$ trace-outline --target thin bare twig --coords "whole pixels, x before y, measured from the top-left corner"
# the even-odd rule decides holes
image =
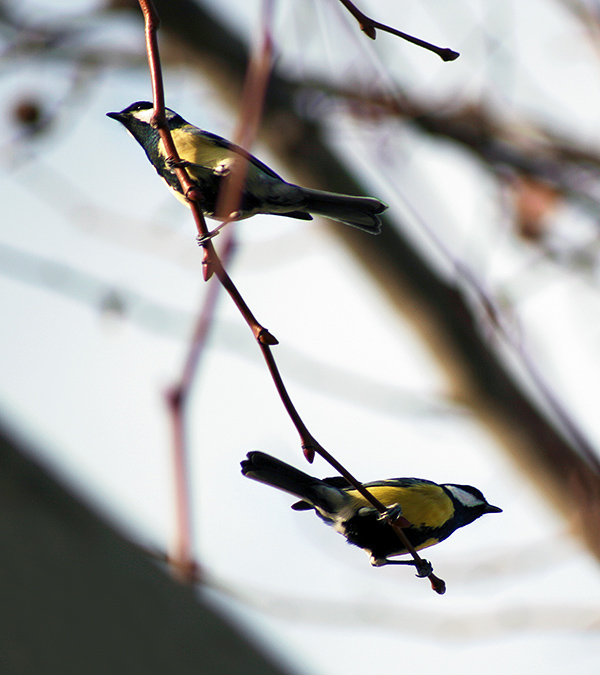
[[[186,582],[193,583],[201,577],[201,571],[193,556],[193,541],[192,502],[188,467],[187,446],[185,431],[185,414],[190,391],[198,369],[200,356],[204,352],[210,329],[213,323],[216,305],[221,288],[221,284],[213,283],[209,288],[192,337],[188,353],[179,382],[167,391],[166,396],[171,416],[173,432],[173,455],[176,503],[176,540],[173,552],[170,558],[174,566]],[[222,253],[225,262],[229,260],[233,254],[234,244],[232,233],[228,231]]]
[[[349,0],[339,0],[358,22],[361,29],[368,37],[374,40],[376,39],[376,29],[395,35],[411,43],[428,50],[436,54],[445,62],[456,60],[461,54],[449,48],[441,48],[419,38],[415,37],[379,22],[367,16],[361,11]]]
[[[170,560],[174,573],[185,582],[192,584],[197,577],[198,571],[193,554],[193,530],[191,520],[191,505],[187,466],[184,417],[182,413],[187,395],[189,379],[192,375],[188,359],[181,382],[167,393],[167,397],[173,428],[173,457],[176,503],[176,540]],[[166,122],[165,113],[164,91],[161,64],[158,50],[157,31],[161,22],[151,0],[138,0],[144,17],[146,45],[153,92],[154,110],[153,121],[157,128],[168,155],[179,158]],[[186,182],[189,188],[193,187],[189,178],[183,169],[175,169],[183,186]]]
[[[378,500],[340,463],[320,445],[308,430],[290,398],[273,356],[271,346],[278,343],[277,339],[258,322],[226,271],[214,248],[201,208],[202,196],[181,163],[165,118],[164,91],[156,34],[159,26],[159,19],[151,0],[138,0],[145,19],[146,41],[154,99],[154,109],[153,122],[159,133],[168,157],[172,160],[175,172],[192,210],[201,244],[204,250],[203,266],[205,281],[214,273],[230,296],[252,331],[260,347],[282,402],[300,436],[303,450],[308,461],[312,461],[315,451],[335,468],[352,486],[382,514],[386,514],[386,507]],[[179,512],[180,528],[178,554],[180,558],[174,561],[176,570],[187,582],[192,583],[197,579],[197,570],[191,559],[191,525],[189,515],[189,502],[186,496],[188,487],[183,487],[180,496]],[[176,449],[175,460],[178,485],[187,485],[185,467],[185,444],[183,420],[181,413],[181,396],[171,395]],[[445,593],[445,583],[433,574],[430,564],[421,558],[404,533],[401,526],[390,517],[387,521],[394,530],[411,556],[419,573],[429,578],[433,589],[440,594]],[[259,68],[252,75],[258,86],[266,87],[266,58],[270,58],[270,40],[266,39],[263,46],[266,56]]]
[[[243,112],[238,123],[233,139],[235,143],[248,151],[257,137],[267,87],[271,72],[273,57],[273,42],[270,28],[272,24],[273,14],[273,0],[264,0],[261,43],[251,56],[243,86],[240,108]],[[226,176],[218,196],[215,212],[219,218],[224,220],[237,210],[241,201],[247,171],[248,161],[245,157],[236,154],[231,156],[232,163],[230,175]]]

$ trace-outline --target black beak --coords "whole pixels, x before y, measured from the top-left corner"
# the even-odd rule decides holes
[[[118,121],[122,121],[123,117],[121,113],[117,112],[109,112],[105,114],[107,116]]]
[[[489,504],[487,504],[485,508],[484,513],[500,513],[504,511],[500,508]]]

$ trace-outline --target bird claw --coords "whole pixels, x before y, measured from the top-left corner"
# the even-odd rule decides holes
[[[424,559],[414,560],[391,560],[388,558],[377,558],[372,555],[370,561],[372,566],[377,567],[382,567],[388,565],[410,565],[415,567],[417,571],[416,576],[420,578],[429,577],[433,572],[433,566],[429,561]]]
[[[196,240],[199,246],[204,246],[212,240],[216,236],[220,233],[221,228],[217,228],[211,231],[204,235],[197,235]]]
[[[385,521],[392,525],[396,525],[403,528],[409,527],[411,523],[402,515],[402,507],[398,504],[394,504],[388,508],[383,512],[379,514],[378,519],[382,521]]]
[[[204,235],[198,235],[196,239],[199,246],[203,246],[216,236],[224,227],[234,220],[239,217],[240,213],[239,211],[235,211],[230,214],[229,218],[220,223],[216,228]]]
[[[433,566],[428,560],[422,559],[419,561],[413,561],[417,571],[416,576],[420,578],[425,578],[429,576],[433,573]]]
[[[394,504],[379,514],[378,519],[381,520],[388,520],[395,521],[402,517],[402,509],[400,504]]]
[[[192,163],[188,161],[180,159],[176,159],[172,157],[168,157],[165,161],[169,169],[186,168],[192,165]]]

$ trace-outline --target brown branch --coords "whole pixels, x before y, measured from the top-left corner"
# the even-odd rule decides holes
[[[170,413],[173,432],[173,449],[172,456],[174,480],[176,532],[173,550],[169,558],[173,572],[180,579],[186,583],[192,583],[200,574],[199,567],[195,561],[193,554],[193,535],[191,499],[191,495],[185,437],[185,428],[183,412],[185,399],[181,385],[167,392],[166,397]]]
[[[216,305],[221,285],[215,283],[210,286],[192,336],[191,344],[179,382],[167,391],[166,398],[171,416],[173,432],[173,457],[176,503],[176,540],[173,552],[169,557],[170,562],[181,578],[188,583],[198,582],[202,576],[201,571],[193,556],[192,502],[188,467],[187,446],[185,434],[185,413],[190,391],[198,369],[200,356],[204,352],[210,329],[213,323]],[[222,255],[227,262],[233,254],[234,244],[233,237],[228,233]]]
[[[193,583],[199,573],[193,556],[190,488],[188,479],[184,416],[183,412],[194,370],[188,357],[180,383],[169,391],[167,396],[173,429],[173,459],[176,501],[176,541],[173,553],[170,559],[174,573],[184,582]],[[157,33],[160,23],[158,15],[151,0],[138,0],[144,17],[146,44],[153,93],[154,109],[153,122],[157,128],[168,155],[175,163],[180,160],[166,121],[163,79],[158,47]],[[187,195],[195,188],[184,168],[175,168],[176,173]],[[204,235],[208,233],[202,212],[195,202],[191,203],[199,233]],[[197,342],[192,343],[198,345],[202,342],[201,331],[208,330],[201,321],[196,331]]]
[[[258,322],[228,274],[214,248],[201,208],[202,196],[181,163],[165,117],[164,92],[156,32],[160,22],[151,0],[138,0],[144,16],[147,49],[154,99],[154,109],[153,122],[157,129],[193,214],[198,232],[198,239],[204,250],[203,267],[205,281],[215,274],[250,327],[260,347],[281,400],[300,436],[303,450],[308,461],[313,461],[315,451],[341,474],[368,501],[382,514],[386,514],[386,507],[369,492],[350,472],[319,444],[308,430],[290,398],[272,353],[271,346],[278,344],[277,339]],[[187,390],[178,389],[171,392],[170,401],[174,427],[176,481],[178,488],[178,523],[180,528],[174,566],[178,574],[189,583],[193,583],[197,577],[197,571],[191,557],[191,526],[187,483],[184,429],[182,410],[182,394]],[[419,576],[428,576],[433,589],[439,594],[445,593],[445,582],[433,574],[430,563],[421,558],[395,519],[388,517],[387,521],[412,557]],[[266,33],[261,59],[255,70],[250,67],[247,92],[253,84],[261,89],[262,95],[266,91],[271,51],[271,42]],[[253,121],[257,122],[262,103],[254,108]],[[243,179],[237,188],[242,191]],[[247,93],[248,100],[252,99],[252,93]],[[240,199],[232,193],[232,199]]]
[[[249,151],[257,135],[264,104],[265,96],[271,72],[273,57],[273,42],[270,29],[273,8],[271,0],[266,0],[264,4],[264,11],[262,37],[261,44],[251,57],[243,84],[240,108],[243,112],[238,123],[233,139],[234,143]],[[220,190],[215,211],[219,219],[224,220],[237,210],[241,201],[249,161],[240,155],[232,155],[231,173],[226,177]]]
[[[395,35],[411,43],[428,50],[436,54],[445,62],[456,60],[461,54],[448,48],[442,48],[381,23],[367,16],[362,12],[349,0],[339,0],[358,22],[361,30],[370,38],[376,40],[376,29]]]
[[[347,480],[379,513],[386,514],[387,510],[383,504],[331,454],[310,434],[303,421],[297,412],[286,389],[269,346],[259,342],[273,380],[284,405],[301,438],[303,451],[308,461],[312,463],[315,452],[323,458]],[[387,518],[387,522],[394,530],[402,543],[412,557],[419,576],[427,576],[431,582],[432,588],[439,594],[444,594],[446,589],[445,582],[434,574],[429,563],[421,558],[405,534],[400,523],[391,518]]]
[[[440,578],[434,575],[430,563],[422,558],[420,556],[407,537],[403,530],[403,526],[393,518],[386,517],[387,523],[392,527],[407,551],[412,557],[419,576],[426,576],[430,581],[433,590],[440,595],[445,593],[446,589],[445,582]],[[320,446],[314,450],[322,457],[346,479],[374,508],[378,510],[381,515],[386,514],[387,510],[385,506],[378,500],[340,463],[330,454]]]

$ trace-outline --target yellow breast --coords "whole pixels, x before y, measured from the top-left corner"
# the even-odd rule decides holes
[[[441,526],[451,518],[454,512],[454,507],[452,502],[440,486],[425,483],[406,487],[401,487],[390,485],[381,485],[366,488],[385,506],[389,507],[399,503],[402,510],[402,515],[415,527],[427,527],[436,528]],[[355,490],[349,490],[348,494],[354,497],[361,506],[369,506],[368,502]]]

